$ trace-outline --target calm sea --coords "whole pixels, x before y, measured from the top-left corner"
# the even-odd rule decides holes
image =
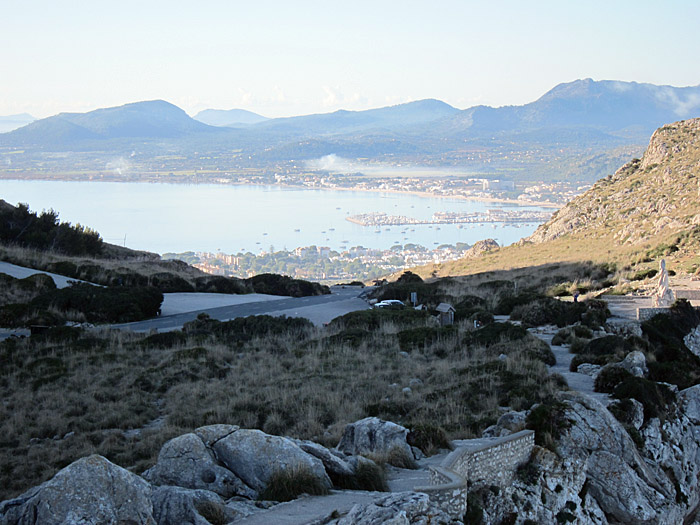
[[[39,181],[4,181],[0,182],[0,198],[12,204],[26,203],[35,211],[52,208],[59,212],[61,220],[86,225],[100,232],[107,242],[160,253],[169,252],[203,251],[231,253],[279,249],[313,245],[326,246],[336,249],[361,245],[370,248],[386,249],[396,244],[416,243],[431,248],[439,244],[472,243],[485,238],[493,238],[503,245],[510,244],[533,232],[537,224],[524,226],[462,225],[421,225],[381,227],[364,227],[345,220],[348,215],[376,212],[428,219],[437,211],[483,211],[514,206],[444,198],[428,198],[405,194],[299,189],[271,186],[197,185],[134,183]],[[525,209],[540,210],[535,207],[521,207]]]

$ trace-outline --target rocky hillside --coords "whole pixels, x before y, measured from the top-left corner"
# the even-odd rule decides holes
[[[642,158],[629,161],[612,175],[600,180],[589,190],[566,205],[529,237],[511,246],[490,250],[478,257],[411,269],[414,273],[426,277],[452,276],[562,262],[587,261],[616,264],[618,268],[635,272],[657,267],[659,259],[665,258],[674,272],[695,273],[700,266],[700,119],[691,119],[663,126],[654,133]]]
[[[642,159],[634,159],[622,167],[613,175],[599,181],[589,191],[572,201],[563,208],[548,222],[540,227],[528,240],[538,243],[554,240],[565,235],[575,238],[610,235],[615,242],[621,244],[636,244],[652,240],[660,235],[691,231],[700,224],[699,178],[700,168],[700,119],[692,119],[667,125],[655,131]]]

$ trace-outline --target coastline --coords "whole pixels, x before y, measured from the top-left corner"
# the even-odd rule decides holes
[[[149,180],[134,180],[124,177],[111,177],[107,180],[103,179],[77,178],[54,178],[46,177],[22,178],[15,176],[8,177],[0,171],[0,180],[7,180],[25,182],[83,182],[100,183],[104,182],[119,183],[138,183],[184,185],[261,186],[268,186],[297,189],[328,191],[342,191],[374,193],[383,193],[403,195],[411,195],[426,198],[451,199],[488,203],[495,203],[558,209],[565,205],[544,201],[523,200],[492,197],[436,194],[424,191],[388,189],[377,189],[342,187],[324,187],[308,186],[275,182],[267,183],[258,183],[247,181],[241,182],[231,181],[223,183],[215,180],[196,182]]]

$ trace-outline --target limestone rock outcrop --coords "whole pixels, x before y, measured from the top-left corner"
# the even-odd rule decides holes
[[[142,477],[156,485],[172,485],[192,489],[205,489],[226,498],[236,495],[253,498],[256,493],[230,470],[221,466],[210,449],[206,445],[199,436],[194,433],[189,433],[172,439],[164,444],[160,451],[156,465],[144,472]]]
[[[153,514],[158,524],[176,524],[209,525],[214,519],[228,523],[238,518],[240,514],[228,507],[223,499],[213,492],[205,490],[195,490],[172,486],[161,486],[153,489],[152,499],[153,503]]]
[[[369,417],[350,424],[345,427],[343,435],[337,449],[345,453],[353,455],[364,454],[385,454],[394,449],[400,449],[412,458],[413,454],[411,447],[407,441],[409,429],[391,422],[384,421],[376,417]]]
[[[373,525],[377,524],[392,525],[405,525],[414,524],[418,525],[439,524],[452,524],[463,523],[459,521],[454,521],[439,508],[434,505],[426,494],[411,492],[398,492],[377,499],[371,503],[362,505],[355,505],[346,516],[334,522],[338,525]]]
[[[147,525],[155,525],[151,495],[151,487],[145,480],[110,462],[102,456],[92,455],[81,459],[69,465],[57,473],[51,480],[31,489],[17,498],[0,503],[0,524],[84,525],[137,523]]]
[[[289,438],[269,435],[259,430],[241,429],[226,436],[214,443],[213,450],[219,460],[223,464],[250,487],[258,492],[264,491],[271,477],[276,471],[293,468],[305,468],[324,486],[330,488],[332,484],[324,468],[322,461],[302,450]]]

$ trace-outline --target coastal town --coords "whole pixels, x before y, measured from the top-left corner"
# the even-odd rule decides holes
[[[323,283],[335,283],[347,281],[365,281],[375,279],[406,268],[432,263],[439,263],[462,258],[469,255],[470,245],[463,243],[441,245],[431,250],[419,245],[410,243],[402,245],[395,245],[385,250],[372,249],[361,246],[356,246],[344,251],[333,250],[329,247],[319,246],[300,247],[290,251],[263,251],[256,255],[250,252],[233,254],[203,252],[163,253],[163,259],[180,259],[210,274],[245,278],[262,273],[278,273]]]

